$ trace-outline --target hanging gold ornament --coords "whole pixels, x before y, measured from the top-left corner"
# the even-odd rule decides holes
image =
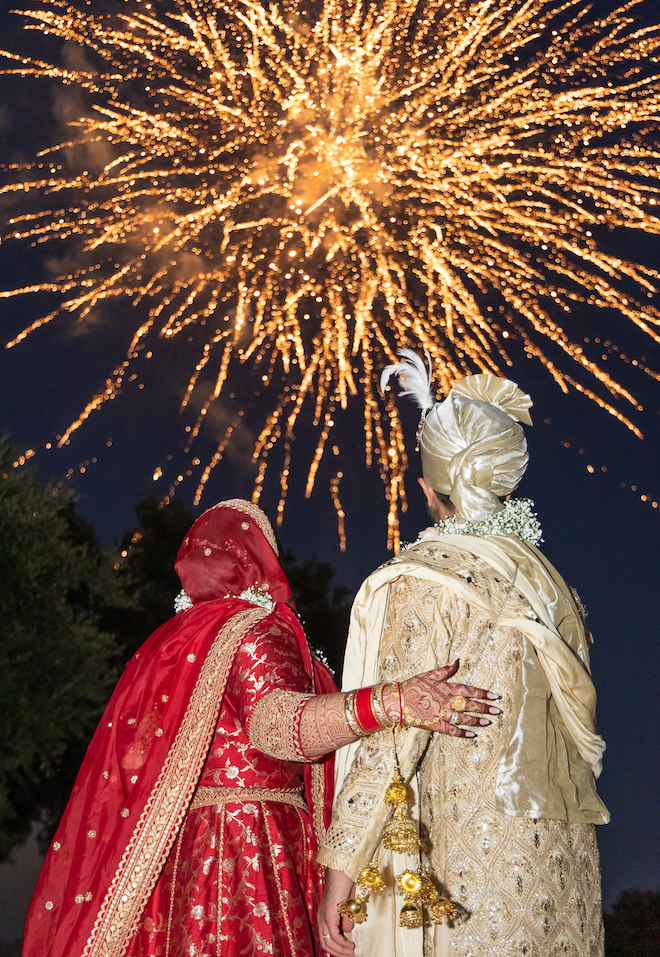
[[[393,780],[388,786],[385,794],[384,801],[388,806],[396,808],[403,807],[407,799],[407,788],[397,768],[395,766]]]
[[[420,877],[421,886],[419,892],[421,898],[425,903],[434,901],[438,896],[430,878],[423,874]]]
[[[377,860],[373,860],[371,863],[362,869],[358,878],[357,883],[360,890],[366,895],[372,892],[378,892],[386,888],[386,886],[380,874]]]
[[[406,870],[397,877],[400,889],[404,893],[406,900],[401,910],[399,920],[400,926],[411,928],[422,926],[422,911],[421,906],[430,881],[419,871]]]
[[[400,887],[407,898],[419,896],[423,886],[422,876],[418,871],[414,872],[410,870],[406,870],[396,878]]]
[[[400,914],[399,921],[400,927],[415,928],[422,926],[422,912],[419,906],[414,904],[407,904],[402,907]]]
[[[420,844],[417,832],[417,827],[414,821],[404,815],[403,809],[398,809],[385,827],[383,834],[383,843],[386,848],[399,852],[413,852],[419,848]]]
[[[375,859],[362,869],[356,883],[363,896],[358,896],[341,901],[337,906],[340,916],[345,916],[355,923],[359,924],[367,921],[367,902],[371,893],[383,890],[386,886],[381,877],[378,866],[378,861]]]
[[[405,904],[400,913],[400,927],[416,927],[421,926],[422,918],[422,904],[428,905],[430,911],[430,916],[434,923],[441,924],[455,919],[459,913],[458,907],[446,898],[439,896],[430,878],[422,872],[421,868],[416,871],[406,870],[396,878],[400,888],[406,899]]]
[[[385,847],[391,850],[401,852],[413,852],[419,849],[420,845],[417,826],[415,822],[404,814],[404,810],[407,800],[407,788],[397,768],[395,768],[393,779],[386,791],[384,799],[386,804],[395,809],[392,818],[385,826],[382,840]]]
[[[359,896],[342,901],[336,906],[341,917],[346,916],[355,924],[360,924],[365,922],[367,918],[366,900]]]
[[[436,895],[430,906],[430,914],[431,918],[435,924],[442,924],[453,920],[458,916],[459,910],[457,906],[447,899]]]
[[[459,911],[458,907],[445,898],[439,896],[430,877],[423,873],[420,850],[421,846],[416,822],[405,815],[408,796],[408,789],[401,775],[396,749],[396,737],[392,728],[395,765],[393,775],[384,795],[385,804],[393,809],[393,814],[383,831],[382,844],[390,850],[401,852],[419,852],[419,866],[417,870],[406,869],[396,878],[401,892],[406,898],[399,915],[399,926],[407,928],[420,928],[424,922],[423,905],[429,909],[431,918],[438,925],[457,918]],[[386,886],[379,871],[378,860],[375,858],[361,870],[356,883],[361,895],[340,902],[337,906],[340,915],[345,916],[355,923],[364,923],[367,919],[367,903],[371,893],[383,890]]]

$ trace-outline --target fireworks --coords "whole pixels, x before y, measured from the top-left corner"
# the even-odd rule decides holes
[[[477,370],[507,375],[514,344],[543,365],[563,390],[578,388],[637,433],[624,408],[637,401],[563,325],[576,311],[614,310],[659,342],[660,312],[650,300],[659,287],[659,272],[616,258],[602,240],[613,227],[660,233],[653,130],[659,114],[660,80],[654,73],[660,48],[660,29],[636,26],[630,8],[592,22],[586,4],[518,0],[451,3],[432,0],[225,2],[126,3],[110,14],[92,14],[90,5],[43,1],[22,13],[31,27],[82,47],[74,69],[9,54],[8,71],[61,79],[86,91],[91,109],[76,124],[75,142],[95,146],[96,163],[74,173],[64,160],[73,141],[49,151],[2,190],[37,195],[40,209],[12,219],[4,240],[39,242],[79,239],[79,268],[50,282],[3,293],[4,297],[44,289],[61,295],[61,305],[11,342],[64,314],[80,321],[122,299],[134,305],[137,326],[122,363],[59,440],[60,446],[121,387],[163,338],[195,334],[200,350],[181,405],[199,412],[190,428],[187,449],[243,364],[273,400],[254,449],[258,501],[273,445],[285,446],[278,520],[282,520],[297,422],[304,407],[311,406],[319,435],[305,490],[311,495],[324,450],[336,440],[335,416],[357,395],[363,409],[366,463],[379,466],[389,503],[388,546],[398,545],[398,509],[406,506],[403,478],[407,463],[400,421],[392,397],[377,394],[378,374],[400,346],[429,349],[440,395],[458,379]],[[239,422],[238,408],[211,460],[200,467],[197,501]],[[343,511],[337,494],[341,472],[334,472],[330,491],[343,532]]]

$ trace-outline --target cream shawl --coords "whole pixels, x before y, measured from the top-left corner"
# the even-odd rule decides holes
[[[610,816],[597,794],[594,781],[601,768],[601,758],[605,745],[595,729],[596,694],[589,672],[587,637],[573,597],[562,577],[537,549],[512,536],[446,536],[428,528],[414,545],[369,576],[358,593],[353,606],[343,676],[344,689],[377,682],[379,644],[387,616],[390,586],[400,576],[409,575],[444,584],[468,602],[483,602],[483,595],[446,569],[436,567],[424,557],[426,542],[445,543],[482,559],[511,580],[517,563],[516,587],[528,601],[539,620],[508,617],[504,608],[499,625],[517,628],[527,639],[510,726],[512,730],[498,767],[496,801],[503,814],[536,818],[553,818],[576,822],[606,823]],[[336,779],[339,788],[351,765],[357,744],[337,752]],[[500,610],[483,605],[494,620]],[[539,742],[543,742],[543,760],[539,760]]]

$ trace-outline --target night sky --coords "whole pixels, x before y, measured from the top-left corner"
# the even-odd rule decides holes
[[[660,623],[660,506],[660,440],[660,383],[616,359],[607,343],[612,343],[660,373],[660,347],[615,316],[583,316],[578,309],[570,319],[576,340],[600,338],[614,377],[620,378],[643,407],[632,419],[645,435],[642,441],[582,395],[564,396],[538,364],[521,357],[509,374],[532,396],[534,428],[527,429],[531,463],[519,492],[534,499],[544,533],[544,552],[582,596],[595,640],[592,652],[593,673],[599,696],[599,729],[608,744],[599,790],[612,815],[612,823],[599,829],[605,905],[610,906],[624,888],[660,889],[660,813],[658,761],[658,654]],[[88,420],[61,452],[44,450],[81,410],[125,351],[127,337],[136,324],[128,302],[83,333],[62,321],[36,332],[13,350],[0,350],[0,427],[19,448],[38,450],[33,462],[41,478],[60,477],[73,470],[71,485],[79,495],[81,511],[92,521],[102,542],[110,546],[135,523],[134,506],[148,492],[165,493],[171,477],[186,469],[178,403],[187,378],[178,343],[169,345],[156,357],[142,391],[131,387]],[[346,512],[347,550],[340,552],[335,512],[327,487],[337,461],[323,463],[311,499],[304,499],[305,474],[313,451],[314,431],[304,418],[294,444],[290,489],[280,536],[299,561],[313,555],[333,563],[337,581],[355,590],[366,575],[387,558],[384,491],[376,470],[364,469],[360,398],[339,416],[339,432],[344,438],[338,464],[344,474],[339,492]],[[58,138],[66,109],[56,83],[0,79],[0,161],[16,162]],[[257,396],[243,418],[237,444],[214,472],[197,512],[224,498],[251,495],[254,469],[250,462],[250,443],[262,425],[263,400]],[[57,251],[8,248],[0,249],[0,290],[41,279]],[[414,449],[416,411],[403,399],[398,402],[406,430],[411,465],[406,482],[410,508],[402,517],[402,538],[410,542],[427,523],[416,479],[421,470]],[[52,307],[47,297],[0,300],[0,333],[3,343]],[[0,870],[0,941],[18,936],[21,902],[10,901],[6,867]],[[658,268],[660,243],[645,237],[612,238],[626,257]],[[2,2],[0,34],[4,48],[26,48],[17,17],[9,17]],[[278,457],[274,455],[261,503],[272,516],[278,499]],[[221,433],[232,410],[230,398],[196,451],[202,459],[213,452],[213,429]],[[190,506],[195,486],[194,479],[177,491]],[[155,484],[150,477],[159,464],[166,476]],[[2,209],[10,214],[19,207],[5,203]]]

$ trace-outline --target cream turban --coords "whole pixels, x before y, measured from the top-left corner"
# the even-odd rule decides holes
[[[419,439],[423,477],[433,490],[449,496],[455,505],[457,522],[474,521],[491,516],[504,507],[499,499],[514,491],[524,474],[528,461],[527,445],[522,427],[517,422],[532,424],[529,410],[533,401],[512,382],[486,373],[465,378],[452,388],[446,400],[436,403],[427,414]]]

